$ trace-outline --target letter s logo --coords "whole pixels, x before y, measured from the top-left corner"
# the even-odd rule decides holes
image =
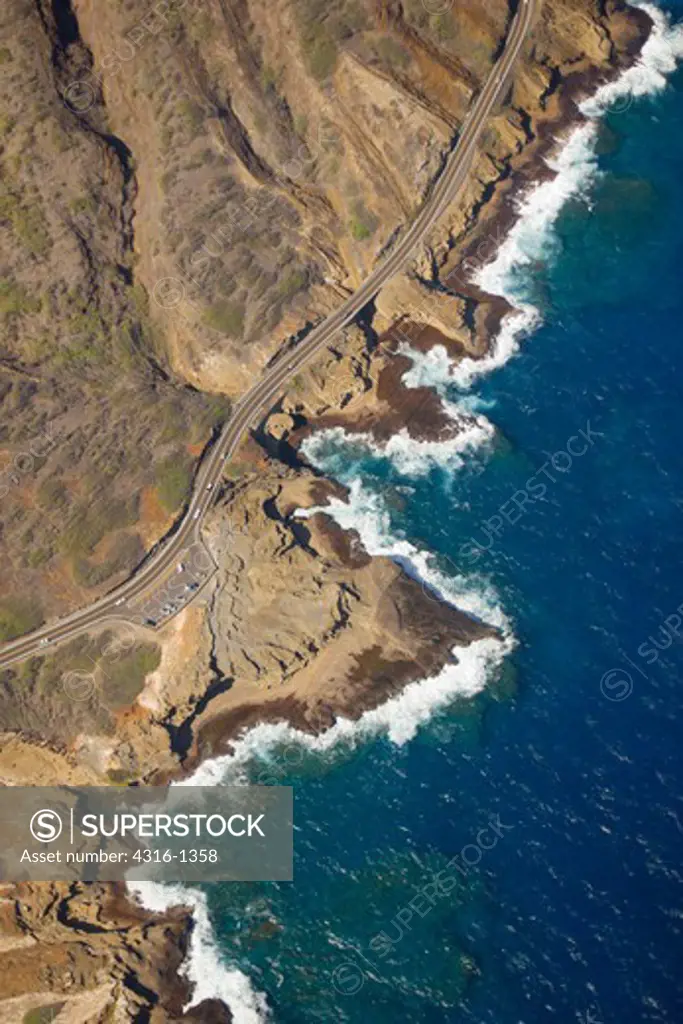
[[[49,809],[44,809],[35,813],[32,817],[30,823],[30,830],[35,839],[44,843],[53,841],[59,837],[63,828],[63,824],[59,815],[56,811]]]

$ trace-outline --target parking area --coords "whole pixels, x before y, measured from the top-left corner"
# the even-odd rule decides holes
[[[216,565],[205,547],[200,542],[195,542],[184,552],[172,572],[167,575],[164,580],[142,598],[126,605],[127,610],[143,625],[153,628],[162,625],[185,607],[193,600],[216,571]]]

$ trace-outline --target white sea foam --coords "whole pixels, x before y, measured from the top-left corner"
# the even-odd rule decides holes
[[[359,480],[352,483],[349,504],[334,499],[326,509],[342,526],[357,528],[368,552],[391,556],[440,598],[502,628],[504,640],[485,639],[453,651],[457,659],[434,677],[411,684],[399,695],[355,722],[343,719],[317,738],[299,732],[285,723],[260,725],[247,732],[235,745],[234,754],[203,763],[188,782],[195,785],[223,784],[244,777],[244,768],[257,756],[263,757],[283,743],[297,742],[323,754],[341,743],[356,743],[383,732],[396,744],[406,743],[435,712],[459,697],[470,697],[480,691],[516,642],[495,594],[479,580],[465,576],[452,564],[447,574],[437,567],[432,556],[391,533],[379,498],[364,491]],[[640,97],[661,91],[683,53],[683,27],[672,27],[667,16],[651,3],[637,2],[653,19],[654,28],[636,64],[580,106],[588,121],[573,129],[549,163],[556,177],[535,187],[520,200],[518,219],[490,263],[480,269],[475,281],[488,292],[506,297],[516,310],[504,320],[491,352],[481,360],[466,359],[454,366],[440,347],[426,354],[405,346],[402,351],[414,361],[404,378],[407,387],[432,386],[442,390],[451,383],[468,390],[476,378],[504,364],[518,350],[520,339],[540,324],[540,313],[525,297],[520,272],[534,261],[552,259],[556,247],[552,229],[563,206],[571,197],[585,195],[599,172],[595,157],[596,120],[609,110],[619,109],[624,97]],[[269,1015],[265,997],[255,991],[246,975],[223,960],[212,934],[205,895],[193,889],[136,882],[129,889],[152,911],[185,904],[193,908],[195,926],[185,972],[194,985],[192,1006],[210,997],[222,999],[231,1010],[237,1024],[261,1024]],[[459,461],[466,449],[487,442],[493,430],[471,405],[465,409],[475,418],[468,440],[457,441],[451,451],[401,436],[382,450],[412,474],[422,472],[422,461]]]
[[[452,471],[462,467],[465,454],[479,448],[492,440],[495,432],[491,423],[473,410],[466,410],[444,400],[442,404],[445,413],[453,425],[454,432],[451,438],[436,441],[418,440],[410,436],[407,428],[402,429],[385,442],[378,441],[369,433],[346,433],[342,427],[336,427],[319,431],[305,439],[302,445],[302,453],[316,465],[325,460],[325,452],[331,446],[344,448],[347,452],[362,449],[376,456],[389,458],[400,473],[413,477],[425,475],[435,466],[441,466]]]
[[[351,483],[349,501],[332,498],[329,505],[297,511],[297,515],[306,519],[321,510],[329,514],[344,528],[357,530],[365,548],[371,554],[392,557],[412,576],[422,582],[427,593],[499,628],[501,639],[485,638],[467,646],[453,648],[454,660],[433,676],[410,684],[398,695],[356,720],[341,718],[329,729],[317,736],[304,733],[285,723],[265,723],[251,728],[235,742],[233,754],[204,762],[192,775],[176,785],[210,785],[234,783],[245,780],[245,769],[256,757],[268,759],[269,752],[284,744],[298,743],[314,753],[328,754],[338,745],[355,745],[381,733],[398,745],[408,742],[436,711],[459,697],[470,697],[481,691],[492,674],[515,645],[510,623],[502,610],[497,594],[490,586],[470,575],[466,578],[452,562],[440,568],[433,556],[392,533],[389,516],[380,496],[369,492],[358,478]]]
[[[450,705],[458,698],[471,698],[484,689],[488,681],[514,646],[514,639],[509,635],[501,640],[488,638],[475,641],[467,646],[453,648],[453,660],[434,676],[410,684],[398,695],[373,710],[364,712],[358,720],[338,718],[333,726],[316,736],[301,732],[285,722],[261,724],[250,729],[234,745],[234,753],[203,763],[191,777],[183,781],[182,785],[201,785],[236,784],[245,780],[245,769],[257,758],[266,761],[284,745],[297,744],[315,754],[326,755],[334,752],[335,748],[356,746],[378,735],[385,735],[398,746],[408,743],[416,734],[419,728],[430,720],[437,711]]]
[[[298,516],[309,517],[319,510],[328,514],[344,529],[356,529],[368,554],[388,556],[400,564],[409,575],[423,583],[428,592],[481,620],[492,623],[510,635],[510,625],[502,610],[497,594],[482,578],[473,576],[470,567],[459,567],[448,559],[444,559],[445,572],[439,568],[438,561],[433,555],[418,548],[409,541],[396,535],[391,528],[389,514],[380,496],[364,488],[360,479],[356,478],[349,485],[349,501],[331,498],[328,505],[299,511]]]
[[[185,906],[191,908],[194,924],[190,942],[190,949],[182,970],[194,987],[190,1007],[212,998],[221,999],[229,1008],[236,1024],[261,1024],[269,1019],[268,1007],[264,996],[254,990],[248,977],[236,968],[226,965],[214,938],[205,895],[200,890],[180,885],[164,885],[148,882],[128,882],[128,890],[140,903],[153,912],[161,913],[172,907]]]
[[[561,210],[570,198],[585,194],[599,172],[594,147],[598,123],[589,120],[572,130],[553,157],[548,159],[547,164],[555,172],[552,178],[533,187],[517,201],[517,218],[491,261],[477,269],[472,280],[487,293],[504,297],[514,309],[505,317],[487,355],[479,359],[466,357],[456,363],[450,360],[444,347],[424,354],[404,344],[400,351],[412,360],[413,365],[402,378],[407,387],[430,385],[442,389],[450,385],[465,389],[470,388],[476,379],[502,366],[518,351],[520,340],[542,323],[540,311],[530,302],[525,300],[523,275],[526,268],[535,263],[552,259],[556,246],[553,229]]]
[[[283,745],[297,744],[317,755],[333,754],[335,747],[355,746],[382,734],[399,746],[411,740],[422,725],[455,700],[471,698],[481,691],[516,644],[510,626],[494,591],[482,582],[466,577],[451,563],[439,569],[433,556],[391,533],[389,517],[380,497],[364,489],[360,480],[351,482],[349,503],[336,499],[320,509],[332,515],[343,527],[356,529],[369,553],[393,557],[411,575],[422,582],[428,593],[498,627],[502,630],[502,639],[485,638],[463,647],[453,647],[453,659],[439,673],[408,685],[402,692],[375,709],[366,712],[356,721],[340,717],[331,728],[316,737],[300,731],[285,722],[261,724],[250,729],[234,743],[233,753],[204,762],[191,776],[173,785],[226,785],[246,782],[248,766],[257,758],[267,761]],[[213,936],[205,894],[186,886],[136,882],[129,884],[129,890],[148,909],[158,912],[183,904],[191,908],[195,924],[184,972],[194,987],[190,1006],[209,998],[221,998],[231,1010],[237,1024],[261,1024],[270,1017],[265,997],[254,990],[247,975],[224,960]],[[312,516],[318,509],[300,511],[302,517]]]
[[[669,15],[653,4],[644,0],[631,5],[645,11],[653,21],[653,29],[635,64],[620,75],[618,79],[599,88],[595,94],[580,105],[581,112],[590,117],[599,117],[611,110],[622,110],[627,104],[621,101],[656,94],[666,88],[668,78],[676,69],[678,63],[683,57],[683,24],[672,25]]]
[[[587,196],[600,173],[596,153],[599,119],[607,113],[625,109],[633,99],[657,93],[666,87],[667,79],[683,56],[683,25],[672,26],[668,16],[649,1],[632,4],[645,10],[653,20],[653,28],[636,63],[613,81],[600,87],[593,96],[580,104],[580,110],[587,119],[558,142],[558,150],[546,162],[554,174],[552,178],[534,186],[518,200],[516,220],[491,261],[478,268],[471,279],[487,293],[505,298],[514,309],[503,321],[489,353],[482,359],[465,358],[458,363],[452,363],[443,347],[425,354],[405,344],[400,351],[414,362],[402,379],[408,388],[427,384],[442,389],[451,384],[466,390],[480,377],[505,364],[518,350],[521,339],[540,325],[543,316],[525,294],[525,270],[535,263],[551,261],[558,250],[554,229],[557,219],[569,199]]]

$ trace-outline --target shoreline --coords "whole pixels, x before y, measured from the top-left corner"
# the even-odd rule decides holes
[[[380,444],[386,442],[409,422],[417,428],[417,440],[438,443],[455,436],[453,419],[446,414],[440,398],[434,387],[406,388],[401,379],[415,364],[397,349],[403,339],[393,337],[394,327],[383,333],[379,343],[389,360],[378,376],[378,396],[390,407],[383,417],[373,421],[371,412],[364,419],[362,410],[355,427],[348,418],[322,417],[292,435],[291,442],[298,458],[301,444],[316,432],[333,427],[341,427],[350,434],[370,432]],[[214,972],[201,978],[199,958],[206,955],[206,944],[213,942],[205,908],[179,889],[170,895],[172,902],[152,912],[164,915],[172,905],[178,918],[185,917],[189,927],[189,943],[184,944],[179,970],[169,971],[167,985],[183,983],[186,992],[194,985],[191,1000],[178,1007],[178,1019],[227,1021],[234,1018],[229,1008],[230,997],[245,1001],[246,1010],[236,1020],[260,1021],[267,1012],[265,1001],[252,988],[247,977],[241,989],[234,976],[240,972],[221,963],[219,950],[213,948],[213,971],[221,970],[232,975],[231,986],[215,985],[222,995],[207,996],[206,987],[216,980]],[[323,707],[319,721],[320,731],[313,730],[302,706],[292,697],[280,702],[272,701],[271,714],[264,716],[264,706],[246,704],[227,713],[225,720],[208,721],[196,735],[196,749],[179,777],[187,779],[188,774],[202,770],[209,778],[211,765],[218,758],[231,756],[229,748],[260,728],[289,736],[294,730],[317,741],[327,734],[332,744],[349,733],[338,727],[339,739],[331,735],[341,718]],[[512,173],[509,181],[503,181],[497,210],[477,223],[474,236],[460,256],[456,269],[478,252],[482,235],[495,230],[501,244],[521,214],[516,205],[528,190],[555,176],[544,160],[563,141],[552,134],[525,165]],[[480,353],[482,358],[491,354],[505,318],[517,311],[505,298],[478,290],[474,284],[471,292],[483,313],[478,330],[489,335],[489,346]],[[374,707],[361,709],[359,717],[388,715],[388,705],[400,699],[412,685],[418,686],[406,666],[405,676],[398,681],[392,676]],[[328,517],[318,514],[318,526],[342,561],[356,559],[348,533]],[[422,329],[418,323],[414,348],[427,352],[442,344],[451,356],[466,357],[467,352],[445,336],[433,328]],[[321,477],[316,502],[348,496],[348,489]],[[564,127],[577,127],[585,117],[579,109],[575,95],[562,98],[561,106],[571,105]],[[129,891],[116,896],[143,916],[148,906]],[[217,1005],[205,1009],[216,1016],[202,1016],[202,1007],[209,998],[227,1008],[223,1015]],[[605,71],[594,71],[595,87],[604,83]],[[617,80],[625,68],[615,68],[609,80]],[[557,121],[547,128],[548,135],[558,131]],[[584,87],[590,74],[578,75]],[[193,937],[198,945],[193,950]]]
[[[556,176],[545,160],[552,150],[561,148],[563,140],[555,136],[551,139],[547,137],[544,151],[536,154],[527,167],[518,171],[501,201],[502,208],[496,212],[497,231],[508,233],[521,215],[517,204],[530,189]],[[590,84],[594,84],[596,90],[607,82],[617,80],[627,68],[621,67],[608,77],[602,72],[582,76],[574,93],[563,100],[564,116],[563,126],[568,129],[577,127],[588,120],[578,107],[579,101],[590,98]],[[499,304],[495,316],[490,310],[487,315],[486,324],[491,340],[489,351],[494,347],[496,337],[506,317],[515,313],[515,308],[506,300],[494,295],[487,296],[490,300]],[[394,368],[385,371],[384,385],[391,395],[399,387],[404,391],[408,390],[401,383],[401,379],[407,370],[413,366],[413,361],[396,350],[397,345],[394,349]],[[299,429],[291,444],[299,458],[301,444],[314,430],[332,426],[343,426],[345,430],[352,434],[354,428],[347,423],[326,422],[323,416],[316,422]],[[459,266],[480,244],[481,230],[491,230],[491,222],[487,221],[478,225],[477,233],[459,260]],[[426,435],[431,440],[438,439],[444,426],[441,410],[432,413],[440,428],[434,433]],[[387,418],[379,428],[379,439],[388,437],[391,432],[391,420]],[[453,346],[447,344],[448,340],[440,334],[433,344],[443,344],[449,353]],[[641,43],[641,49],[649,37],[653,24],[647,15],[648,33]],[[424,388],[423,393],[431,391],[441,407],[440,399],[433,389]],[[360,422],[358,433],[367,430],[367,423]],[[636,62],[640,54],[639,48],[629,66]],[[208,765],[205,761],[203,770],[207,771]],[[556,121],[555,132],[559,129]],[[427,351],[434,346],[428,345]],[[533,176],[534,167],[537,173]]]
[[[409,437],[416,442],[436,443],[456,438],[459,428],[432,386],[406,387],[401,380],[414,363],[401,349],[405,344],[425,355],[440,344],[454,363],[470,357],[474,361],[490,356],[506,320],[520,312],[505,296],[484,290],[476,281],[477,272],[492,261],[521,215],[522,201],[541,184],[557,179],[558,173],[549,163],[550,158],[562,150],[572,132],[592,119],[580,107],[604,87],[615,83],[637,63],[656,25],[645,9],[627,4],[624,8],[639,26],[641,32],[620,55],[619,63],[609,69],[597,67],[567,75],[557,87],[557,113],[538,124],[535,140],[510,160],[508,170],[499,177],[492,197],[482,205],[467,243],[459,250],[457,239],[449,250],[439,282],[449,292],[457,287],[457,294],[476,304],[474,313],[476,341],[471,347],[445,335],[434,326],[400,317],[379,336],[375,351],[388,357],[376,379],[379,409],[367,408],[325,414],[311,418],[291,432],[286,442],[300,460],[303,442],[323,430],[341,428],[349,435],[368,434],[380,446],[410,424]],[[482,257],[482,246],[494,242],[494,248]],[[451,264],[450,253],[459,253]]]
[[[437,575],[408,567],[409,552],[406,544],[403,559],[394,559],[388,551],[368,550],[368,542],[355,528],[345,529],[334,519],[334,508],[348,508],[353,490],[336,484],[328,486],[323,478],[311,486],[312,507],[303,510],[287,500],[284,511],[298,512],[297,519],[307,531],[309,543],[324,557],[333,557],[349,587],[366,585],[380,625],[358,640],[352,630],[346,646],[341,636],[333,652],[336,684],[329,692],[308,686],[300,678],[281,695],[268,695],[258,684],[243,682],[237,695],[231,687],[216,697],[194,724],[192,744],[178,769],[153,775],[154,784],[186,781],[209,759],[230,756],[247,731],[262,724],[276,725],[283,722],[304,736],[317,737],[334,727],[339,721],[356,722],[402,693],[410,685],[435,676],[456,663],[457,653],[480,640],[504,640],[504,630],[486,616],[461,607],[453,600],[439,598]],[[316,661],[314,675],[320,674]]]

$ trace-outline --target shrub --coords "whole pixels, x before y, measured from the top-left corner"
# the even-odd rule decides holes
[[[41,1006],[31,1010],[26,1013],[23,1018],[22,1024],[51,1024],[57,1017],[66,1004],[62,1001]]]
[[[0,316],[4,317],[39,312],[41,307],[40,297],[31,296],[23,286],[8,278],[0,278]]]
[[[4,600],[0,607],[0,641],[8,641],[32,631],[40,626],[44,620],[42,612],[37,604],[21,598],[10,598]]]
[[[48,547],[46,548],[36,548],[29,552],[26,560],[29,567],[32,568],[37,568],[49,562],[53,554],[52,549]]]
[[[352,237],[357,241],[362,241],[368,239],[372,233],[367,225],[355,217],[350,223],[350,229]]]
[[[158,667],[161,657],[160,648],[155,644],[140,644],[128,653],[118,657],[115,652],[111,657],[104,656],[100,663],[104,676],[103,685],[103,694],[104,702],[112,711],[131,705],[135,700],[143,688],[146,676]]]
[[[63,506],[67,499],[68,495],[64,484],[58,479],[54,477],[49,477],[42,481],[38,489],[37,498],[39,506],[49,510]]]
[[[351,220],[349,226],[352,237],[357,241],[364,241],[371,237],[378,225],[377,218],[369,212],[362,201],[357,201],[354,206],[354,215]]]
[[[278,284],[277,289],[278,296],[284,301],[288,301],[304,288],[307,282],[307,275],[305,271],[299,267],[288,272],[281,280]]]
[[[227,396],[219,395],[205,397],[200,409],[192,419],[191,424],[191,442],[196,443],[201,440],[211,431],[220,426],[228,420],[231,412],[231,402]]]
[[[156,486],[159,499],[164,509],[169,513],[174,513],[182,506],[189,496],[192,477],[192,466],[190,461],[185,455],[178,453],[168,458],[157,467],[156,474]]]
[[[377,39],[374,44],[376,51],[382,62],[387,66],[391,68],[406,68],[410,62],[410,58],[409,54],[400,44],[390,37],[384,37]]]
[[[81,506],[76,512],[69,522],[61,541],[62,550],[76,559],[91,553],[96,546],[105,535],[118,529],[123,529],[136,521],[137,513],[135,503],[113,498]]]
[[[44,215],[41,209],[34,205],[27,207],[18,204],[12,216],[12,227],[17,237],[33,256],[42,256],[46,254],[51,246],[50,238],[44,226]]]
[[[318,79],[323,80],[331,75],[336,65],[337,57],[337,47],[333,40],[324,38],[316,42],[308,56],[310,69],[313,75]]]
[[[115,538],[111,551],[103,562],[93,563],[82,557],[75,557],[72,568],[75,580],[80,585],[91,588],[99,585],[114,575],[125,570],[132,571],[144,556],[144,548],[137,533],[122,533]]]
[[[231,302],[227,300],[220,300],[211,306],[204,316],[205,323],[210,327],[234,338],[239,338],[242,334],[244,323],[244,307],[240,304]]]

